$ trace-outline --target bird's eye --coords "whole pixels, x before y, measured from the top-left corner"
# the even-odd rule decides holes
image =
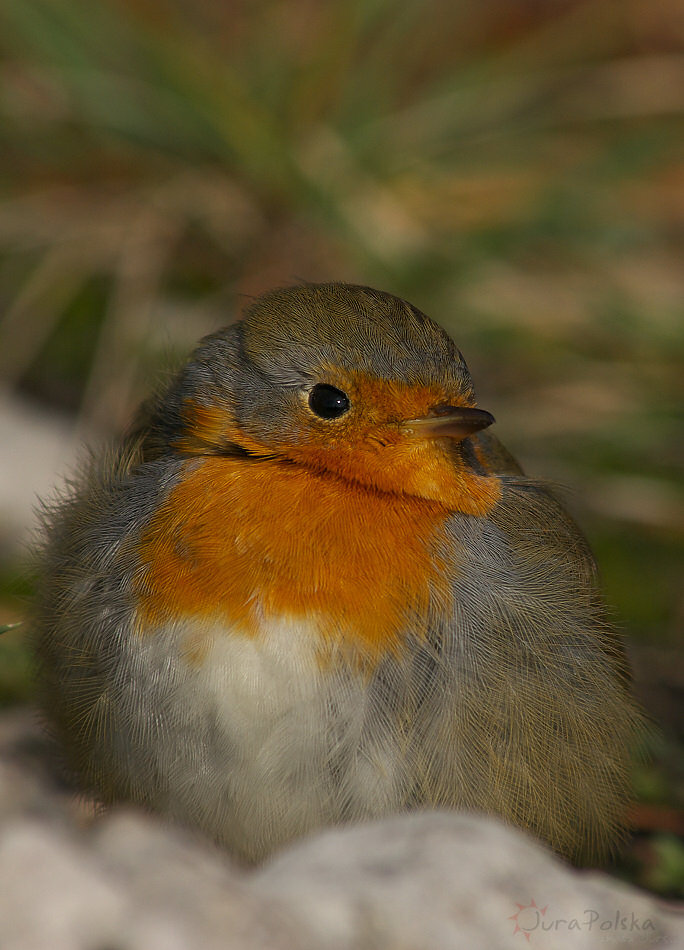
[[[309,406],[316,415],[325,419],[336,419],[348,411],[351,404],[348,396],[342,391],[332,386],[325,384],[317,384],[312,389],[309,396]]]

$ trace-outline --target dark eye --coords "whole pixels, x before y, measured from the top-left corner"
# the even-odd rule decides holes
[[[332,386],[325,384],[316,384],[309,394],[309,405],[313,413],[324,419],[335,419],[347,412],[350,408],[350,400],[346,394]]]

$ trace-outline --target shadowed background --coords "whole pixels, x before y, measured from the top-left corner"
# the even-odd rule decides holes
[[[678,0],[477,0],[369,0],[330,5],[322,0],[253,3],[224,0],[3,0],[0,17],[0,625],[21,618],[28,582],[24,546],[33,495],[45,492],[71,464],[77,443],[119,431],[154,382],[202,335],[235,319],[251,295],[298,279],[359,281],[405,297],[448,329],[466,356],[482,405],[497,417],[497,432],[530,474],[572,486],[568,501],[597,553],[608,600],[631,641],[640,689],[665,732],[650,739],[656,765],[639,771],[638,834],[620,871],[665,894],[684,889],[684,664],[681,641],[684,624],[684,120],[684,8]],[[22,627],[0,638],[0,696],[7,705],[31,697]]]

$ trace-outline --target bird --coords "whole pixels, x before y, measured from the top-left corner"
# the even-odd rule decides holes
[[[468,366],[449,334],[401,298],[357,284],[300,283],[270,291],[250,303],[241,320],[203,339],[176,375],[158,388],[117,443],[94,450],[63,493],[45,507],[32,621],[39,708],[80,788],[105,805],[131,803],[206,835],[246,866],[258,864],[291,842],[323,828],[429,808],[480,812],[522,829],[578,865],[606,858],[623,837],[631,795],[631,755],[644,721],[632,693],[622,637],[608,620],[591,551],[552,484],[527,477],[491,430],[495,417],[477,405]]]

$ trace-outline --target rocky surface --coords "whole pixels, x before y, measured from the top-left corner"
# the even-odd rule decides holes
[[[256,871],[241,870],[210,845],[138,813],[121,811],[98,815],[56,778],[48,746],[27,714],[16,714],[0,719],[0,947],[4,950],[311,950],[499,950],[530,947],[576,950],[610,946],[684,946],[684,915],[598,873],[574,871],[520,833],[476,816],[427,812],[326,832],[293,846]]]

